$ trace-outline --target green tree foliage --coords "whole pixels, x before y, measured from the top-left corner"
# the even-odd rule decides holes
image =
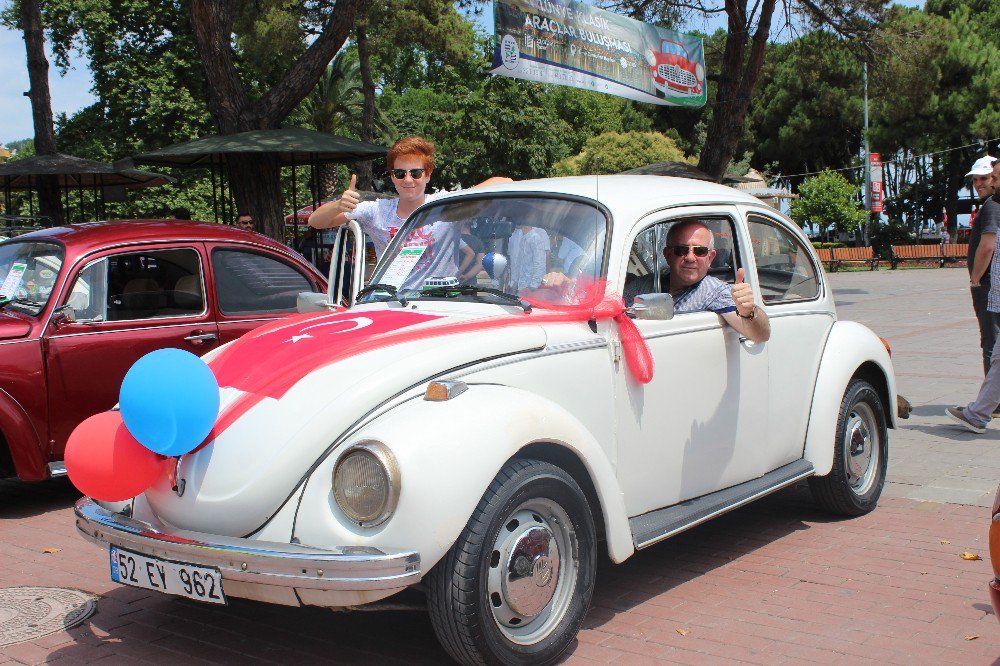
[[[581,153],[555,164],[552,175],[613,174],[657,162],[670,161],[690,162],[672,139],[658,132],[607,132],[588,139]]]
[[[777,161],[785,173],[799,173],[846,167],[858,156],[863,140],[862,64],[848,44],[826,31],[818,31],[774,48],[772,72],[756,97],[750,116],[756,139],[753,162],[759,165]]]
[[[830,171],[824,171],[816,176],[806,179],[799,189],[799,198],[791,202],[791,217],[802,226],[815,225],[822,231],[832,225],[840,232],[851,232],[860,228],[867,218],[867,214],[860,206],[857,200],[859,188],[838,173]]]

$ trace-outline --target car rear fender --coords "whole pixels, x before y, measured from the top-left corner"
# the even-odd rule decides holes
[[[32,424],[28,415],[21,405],[5,390],[0,389],[0,440],[0,446],[6,445],[16,474],[20,479],[32,481],[45,479],[48,475],[47,468],[48,457],[43,446],[42,441]]]
[[[559,405],[524,390],[498,385],[470,385],[467,391],[445,402],[431,402],[418,398],[411,399],[357,431],[312,473],[296,516],[295,537],[305,544],[320,546],[327,542],[372,547],[404,547],[419,550],[424,573],[443,557],[460,534],[490,483],[506,462],[533,446],[561,447],[578,460],[588,476],[581,485],[586,493],[590,482],[600,505],[592,507],[596,523],[604,525],[610,558],[620,563],[635,551],[616,474],[607,453],[580,421]],[[373,440],[386,444],[397,460],[401,481],[400,499],[394,515],[381,526],[365,529],[351,524],[341,516],[331,493],[332,474],[337,459],[355,442]]]
[[[813,395],[803,457],[813,465],[817,476],[827,475],[832,468],[836,430],[842,400],[848,385],[855,376],[863,376],[869,380],[881,395],[889,429],[896,426],[896,389],[892,363],[888,352],[879,338],[868,328],[855,322],[839,321],[832,326],[826,342]]]

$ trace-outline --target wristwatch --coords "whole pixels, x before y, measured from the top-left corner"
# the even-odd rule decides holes
[[[743,315],[736,309],[736,315],[743,319],[749,320],[753,320],[755,318],[757,307],[758,306],[754,305],[749,315]]]

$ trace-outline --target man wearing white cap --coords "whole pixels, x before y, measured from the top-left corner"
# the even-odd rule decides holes
[[[969,173],[973,178],[973,186],[977,194],[984,199],[976,218],[973,233],[980,232],[979,247],[975,251],[970,247],[969,261],[970,281],[976,313],[980,322],[984,359],[987,353],[986,342],[987,329],[980,314],[980,307],[977,303],[977,289],[986,296],[983,315],[997,317],[1000,312],[1000,252],[996,249],[997,226],[1000,221],[1000,204],[990,197],[1000,185],[1000,162],[991,157],[985,157],[976,161]],[[996,323],[993,323],[994,344],[986,369],[986,376],[976,399],[965,407],[947,407],[946,416],[968,430],[982,434],[1000,404],[1000,347],[997,343]],[[987,270],[999,278],[994,282],[987,281]],[[993,247],[990,251],[982,246]]]
[[[966,175],[972,177],[973,188],[980,199],[980,207],[974,221],[969,240],[967,263],[970,274],[970,288],[974,310],[979,324],[984,368],[984,372],[988,372],[993,348],[1000,333],[1000,315],[989,311],[986,306],[991,284],[991,265],[996,240],[997,230],[1000,225],[1000,205],[990,197],[994,192],[994,166],[1000,178],[1000,161],[993,157],[987,156],[977,160]]]

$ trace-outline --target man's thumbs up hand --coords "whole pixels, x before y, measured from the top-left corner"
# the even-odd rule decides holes
[[[731,289],[732,297],[738,314],[744,318],[749,317],[753,314],[755,304],[751,286],[745,282],[745,269],[741,267],[736,271],[736,280]]]

